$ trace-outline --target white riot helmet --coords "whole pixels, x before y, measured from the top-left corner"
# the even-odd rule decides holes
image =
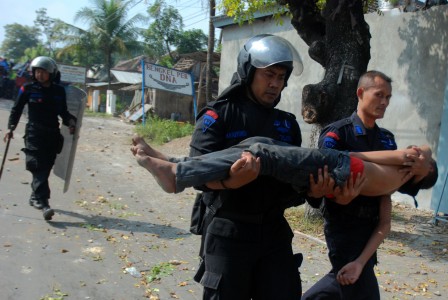
[[[33,77],[34,80],[35,78],[35,70],[36,68],[40,68],[46,70],[50,75],[50,80],[53,81],[57,76],[59,71],[56,63],[52,58],[44,56],[41,56],[37,57],[32,61],[30,66],[32,71]]]
[[[287,68],[287,72],[285,78],[285,87],[289,78],[292,73],[297,76],[301,74],[303,70],[303,64],[300,56],[296,49],[292,46],[290,42],[280,37],[268,34],[262,34],[253,37],[247,41],[241,50],[238,56],[238,63],[237,72],[242,80],[248,85],[252,82],[253,76],[256,68],[265,68],[274,65],[280,65]]]

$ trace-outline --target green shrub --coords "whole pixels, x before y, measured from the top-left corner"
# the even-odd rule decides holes
[[[150,139],[153,143],[160,144],[166,143],[174,139],[190,135],[193,134],[194,126],[188,123],[179,122],[163,119],[156,117],[152,117],[147,119],[144,126],[140,124],[135,127],[135,132],[149,141]]]
[[[88,109],[85,109],[84,114],[84,116],[89,117],[93,117],[108,118],[112,118],[113,116],[113,115],[105,113],[106,112],[94,112]]]

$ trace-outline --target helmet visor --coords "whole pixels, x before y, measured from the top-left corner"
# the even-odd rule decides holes
[[[292,61],[293,67],[292,74],[297,76],[301,74],[303,70],[303,64],[300,56],[297,50],[285,39],[275,36],[266,36],[250,44],[247,50],[251,57],[251,64],[256,68],[264,68],[281,63],[291,63]]]

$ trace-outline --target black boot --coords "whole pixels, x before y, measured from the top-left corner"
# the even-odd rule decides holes
[[[54,214],[54,210],[50,208],[48,201],[48,199],[44,199],[46,200],[42,201],[43,209],[42,207],[43,215],[44,219],[47,221],[51,220]]]
[[[42,209],[44,206],[41,200],[39,199],[37,199],[33,196],[31,196],[29,200],[29,204],[37,209]]]

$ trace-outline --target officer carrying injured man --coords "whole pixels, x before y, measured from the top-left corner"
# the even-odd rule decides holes
[[[301,196],[289,185],[267,176],[260,176],[246,185],[236,189],[225,189],[224,185],[217,189],[211,189],[205,186],[197,186],[202,192],[195,200],[192,216],[192,228],[202,235],[200,255],[202,262],[195,279],[204,286],[203,299],[225,299],[238,300],[261,299],[300,299],[302,292],[299,268],[301,261],[300,255],[294,255],[292,248],[292,231],[283,214],[286,208],[303,204],[308,196],[317,198],[323,196],[325,190],[332,190],[335,181],[325,180],[320,176],[312,181],[308,192]],[[291,74],[298,75],[302,72],[303,67],[299,54],[289,42],[282,38],[267,34],[253,36],[244,44],[237,58],[237,69],[228,88],[223,91],[216,101],[209,102],[205,108],[200,112],[192,138],[190,156],[193,157],[225,149],[235,145],[248,138],[258,136],[266,137],[300,147],[302,141],[299,125],[294,115],[275,108]],[[142,149],[147,155],[176,163],[178,158],[168,157],[145,144]],[[142,138],[137,136],[132,139],[135,146],[141,144]],[[362,184],[360,179],[350,187],[355,190]],[[243,169],[251,173],[251,163],[247,163]],[[339,189],[340,193],[347,188]],[[336,198],[340,194],[335,192]]]

